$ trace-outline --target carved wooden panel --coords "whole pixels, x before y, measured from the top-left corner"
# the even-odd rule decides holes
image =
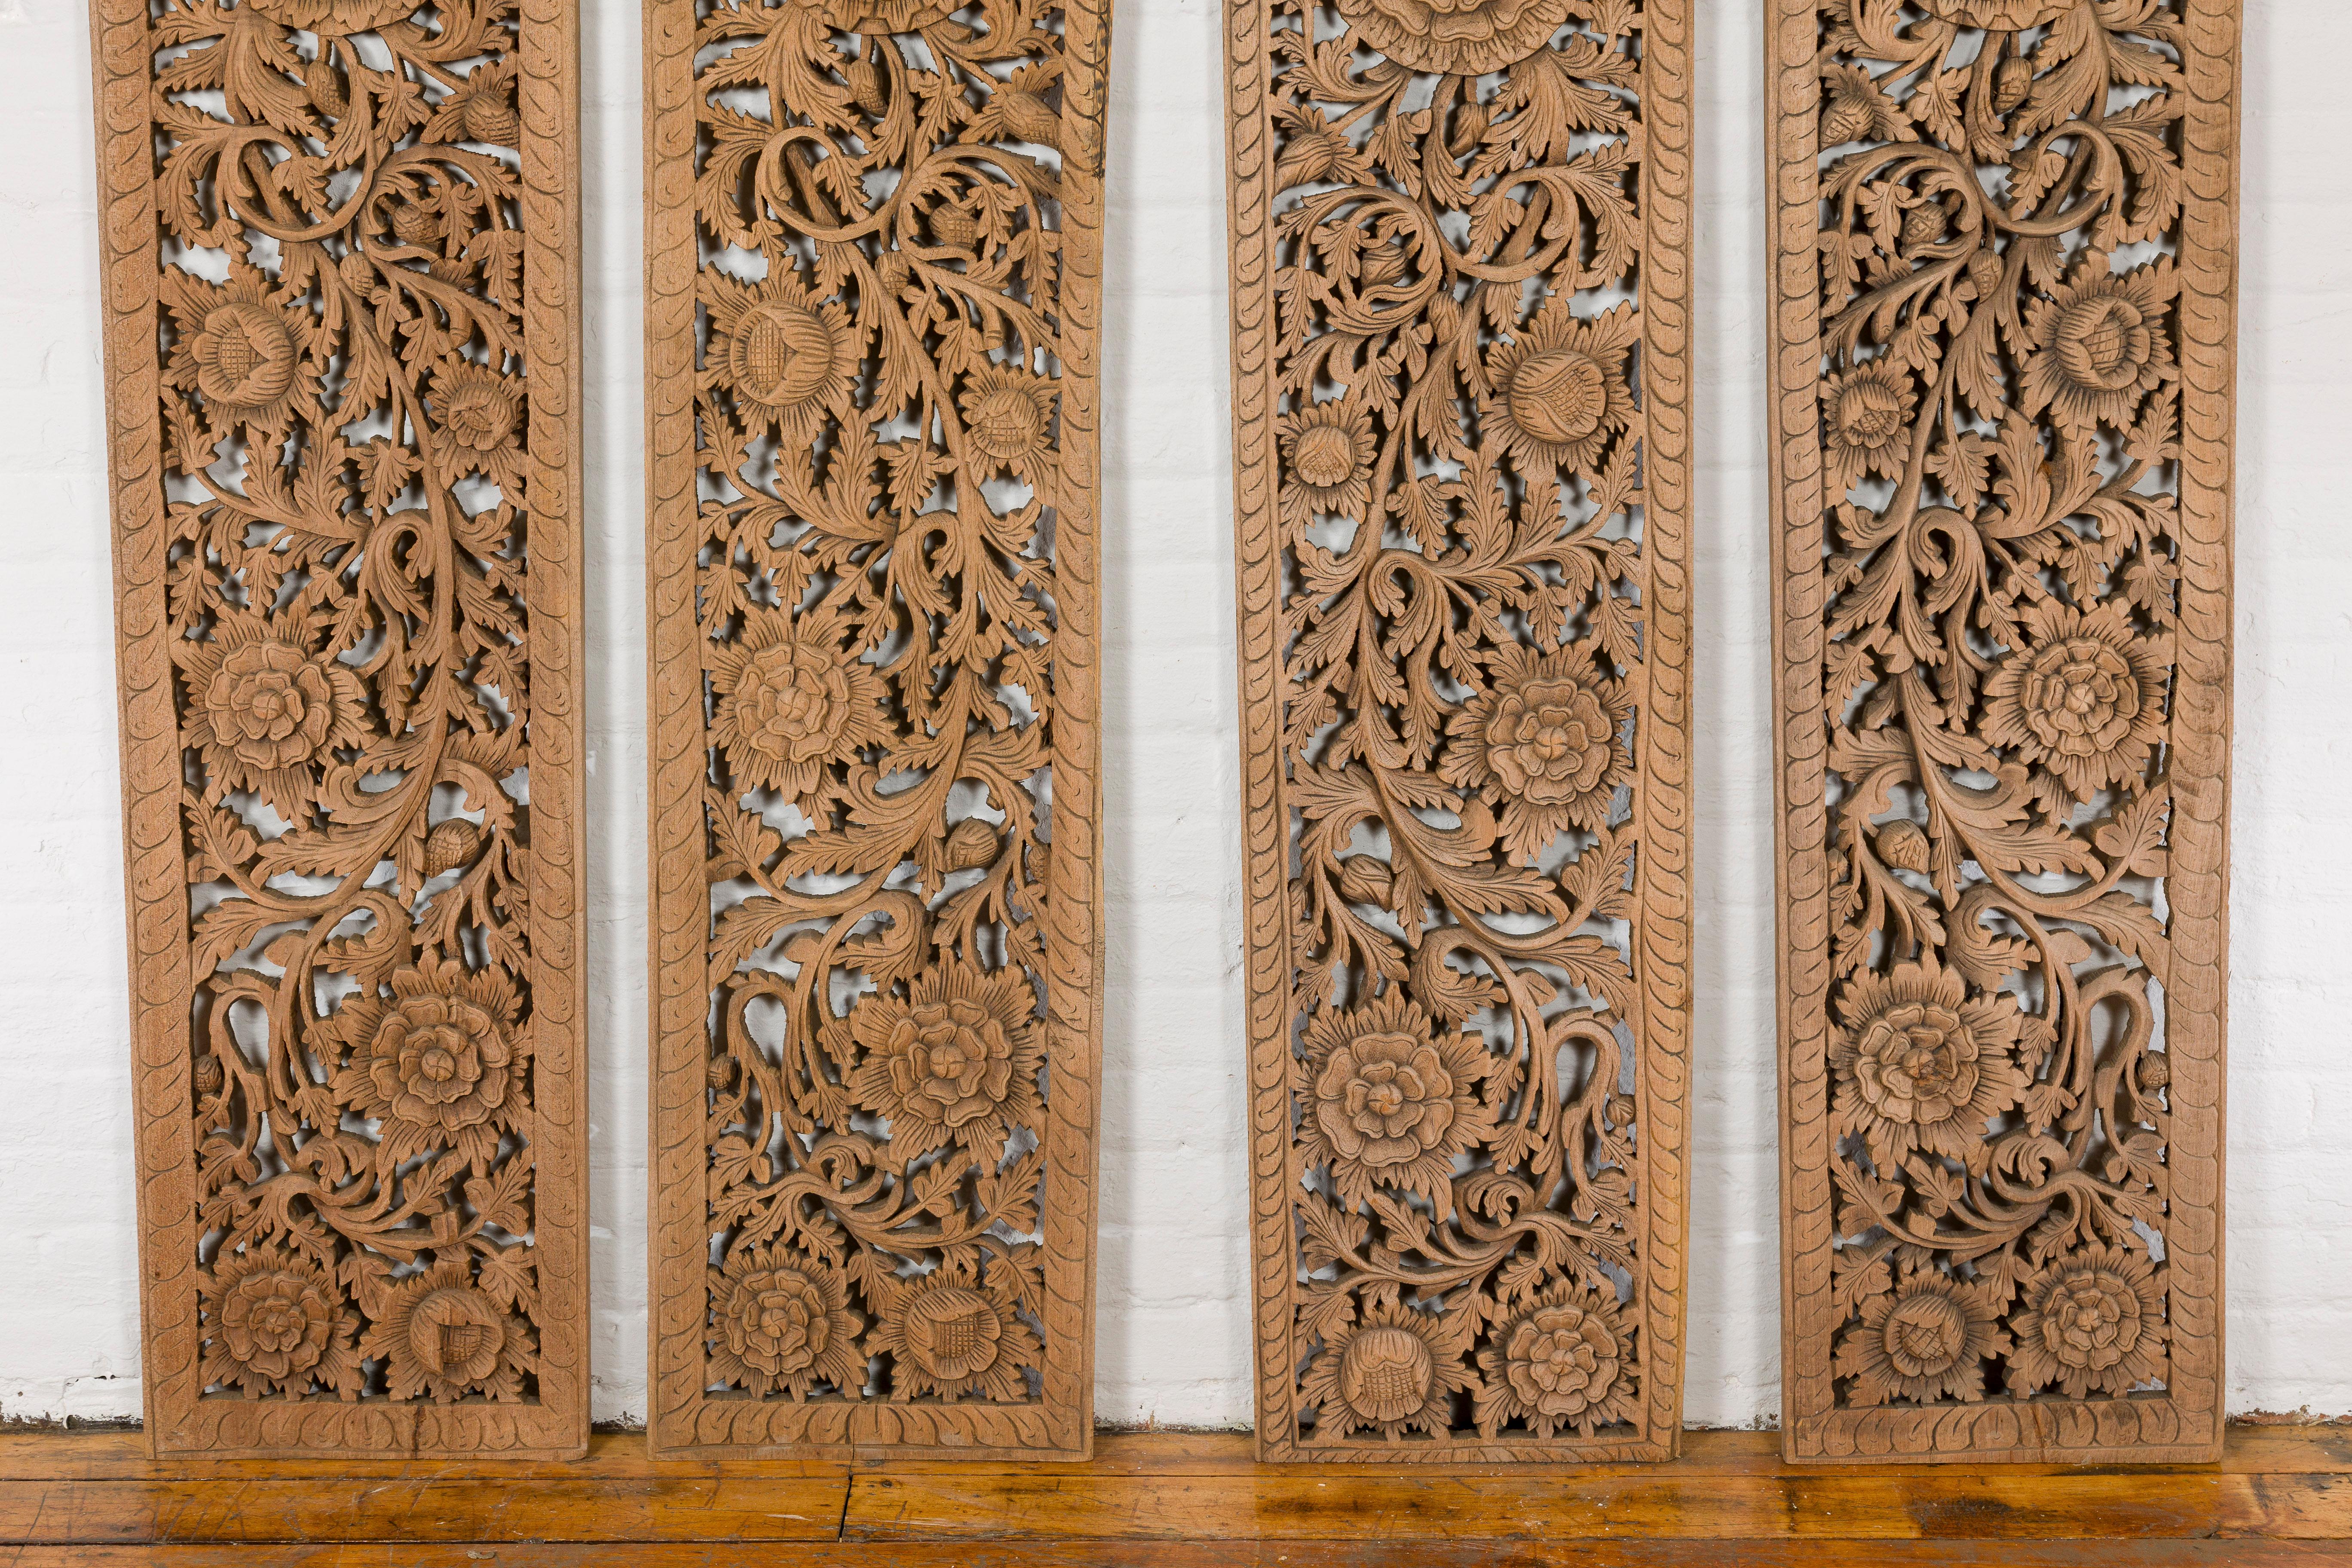
[[[1776,0],[1769,62],[1775,187],[1773,334],[1781,862],[1786,1448],[1792,1458],[2211,1459],[2221,1447],[2221,1120],[2226,874],[2238,4],[2229,0]]]
[[[1688,0],[1228,0],[1237,556],[1245,807],[1258,1445],[1264,1458],[1462,1461],[1668,1458],[1678,1441],[1682,1360],[1688,975],[1688,267],[1691,96]]]
[[[148,1433],[158,1452],[578,1454],[588,1436],[578,693],[576,16],[562,0],[97,0],[92,7],[120,641]]]
[[[650,0],[646,13],[654,1028],[653,1442],[656,1451],[921,1447],[1081,1458],[1089,1447],[1098,1019],[1097,371],[1108,0]]]

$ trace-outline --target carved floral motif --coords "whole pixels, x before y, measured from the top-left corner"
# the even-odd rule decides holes
[[[192,1173],[157,1224],[207,1260],[184,1298],[157,1286],[149,1367],[173,1446],[233,1447],[378,1446],[404,1428],[377,1411],[340,1425],[318,1407],[466,1400],[478,1409],[404,1438],[446,1453],[485,1445],[548,1452],[567,1444],[585,1359],[566,1353],[560,1392],[541,1386],[542,1242],[571,1247],[571,1218],[537,1213],[539,1171],[578,1169],[570,1106],[535,1098],[536,984],[568,978],[570,674],[538,665],[574,609],[563,459],[535,450],[534,402],[568,406],[563,353],[567,279],[547,264],[543,226],[563,227],[565,194],[522,174],[548,153],[570,85],[550,75],[530,136],[516,98],[521,56],[563,26],[498,0],[171,0],[106,22],[106,61],[140,61],[142,80],[106,75],[102,139],[125,133],[124,89],[146,105],[129,157],[110,141],[100,164],[148,183],[109,206],[110,277],[161,251],[140,342],[110,357],[125,431],[152,408],[147,442],[117,437],[125,562],[149,561],[155,576],[125,584],[125,700],[165,691],[177,726],[160,779],[190,892],[174,948],[147,942],[169,889],[141,867],[140,995],[162,994],[155,973],[192,976],[169,1030],[185,1076],[148,1066],[141,1103],[176,1080],[190,1121],[156,1135]],[[567,1087],[574,1058],[568,998],[551,1028]],[[132,801],[134,854],[155,843],[142,801]],[[131,609],[159,578],[151,623]],[[535,717],[545,692],[556,694],[551,731]]]
[[[2159,901],[2171,852],[2180,530],[2184,21],[2180,0],[1826,0],[1820,5],[1821,376],[1817,400],[1826,517],[1786,520],[1823,533],[1820,689],[1827,742],[1828,1184],[1836,1204],[1830,1310],[1836,1405],[1920,1409],[1920,1424],[1871,1425],[1906,1453],[2018,1426],[1932,1426],[1939,1409],[2006,1406],[2050,1389],[2085,1401],[2164,1385],[2167,1307],[2151,1237],[2168,1240],[2170,1115],[2156,1001],[2174,954]],[[2054,1432],[2074,1418],[2047,1413],[2019,1418]]]
[[[1645,448],[1644,8],[1630,0],[1340,0],[1339,18],[1281,0],[1264,44],[1271,81],[1270,331],[1237,331],[1237,355],[1266,354],[1265,418],[1237,421],[1236,441],[1267,450],[1264,509],[1244,521],[1244,551],[1278,551],[1281,569],[1276,626],[1281,679],[1265,746],[1282,778],[1276,833],[1288,837],[1286,973],[1254,976],[1283,994],[1280,1043],[1259,1034],[1259,1071],[1287,1068],[1288,1181],[1277,1197],[1291,1222],[1258,1247],[1296,1250],[1285,1389],[1260,1392],[1281,1458],[1348,1451],[1539,1458],[1582,1440],[1633,1446],[1650,1437],[1640,1322],[1647,1261],[1634,1081],[1646,1070],[1627,931],[1643,870],[1644,639],[1681,635],[1674,619],[1652,624]],[[1236,234],[1237,301],[1260,259]]]

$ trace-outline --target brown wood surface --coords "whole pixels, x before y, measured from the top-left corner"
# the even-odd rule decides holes
[[[1780,955],[1784,1436],[1791,1458],[1821,1461],[2198,1460],[2218,1453],[2221,1435],[2223,1121],[2240,0],[1920,0],[1916,7],[1770,0],[1767,37]]]
[[[1694,1433],[1670,1463],[1414,1468],[1259,1465],[1245,1435],[1106,1435],[1084,1463],[882,1461],[845,1464],[650,1458],[635,1436],[599,1436],[578,1465],[364,1459],[152,1461],[138,1451],[134,1434],[0,1436],[0,1568],[65,1563],[215,1564],[602,1563],[653,1568],[724,1562],[756,1542],[761,1560],[805,1564],[1219,1563],[1678,1563],[1696,1549],[1734,1568],[1811,1564],[1829,1542],[1845,1561],[1933,1563],[2288,1563],[2343,1560],[2352,1542],[2352,1429],[2234,1429],[2220,1465],[1960,1469],[1930,1464],[1824,1468],[1783,1461],[1771,1433]]]

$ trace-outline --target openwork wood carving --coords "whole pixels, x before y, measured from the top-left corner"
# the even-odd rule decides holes
[[[147,1429],[158,1452],[578,1454],[587,1439],[579,780],[574,110],[576,17],[560,0],[99,0],[93,9],[120,641],[141,1193]]]
[[[1777,0],[1770,63],[1775,167],[1775,405],[1781,824],[1786,1447],[1792,1458],[2203,1459],[2220,1452],[2220,1232],[2234,286],[2237,0]]]
[[[1237,540],[1249,921],[1258,1439],[1265,1458],[1454,1461],[1670,1457],[1680,1427],[1687,965],[1689,5],[1676,0],[1235,0],[1228,5]]]
[[[647,5],[648,347],[655,1017],[653,1439],[656,1451],[927,1447],[1078,1458],[1091,1444],[1091,1315],[1099,977],[1097,856],[1097,352],[1108,0],[655,0]]]

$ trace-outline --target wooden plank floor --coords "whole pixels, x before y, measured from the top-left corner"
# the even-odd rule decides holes
[[[980,1568],[1368,1564],[1368,1568],[1571,1563],[1608,1568],[1702,1563],[1729,1568],[1818,1568],[1881,1563],[2051,1568],[2097,1562],[2165,1566],[2352,1564],[2352,1428],[2237,1428],[2221,1465],[2138,1468],[1782,1466],[1770,1434],[1692,1433],[1673,1465],[1491,1468],[1416,1474],[1368,1467],[1258,1467],[1244,1436],[1106,1435],[1089,1465],[651,1463],[636,1436],[600,1436],[581,1464],[314,1460],[150,1462],[136,1434],[0,1434],[0,1568],[151,1564],[179,1568],[696,1568],[755,1562],[800,1568]]]

